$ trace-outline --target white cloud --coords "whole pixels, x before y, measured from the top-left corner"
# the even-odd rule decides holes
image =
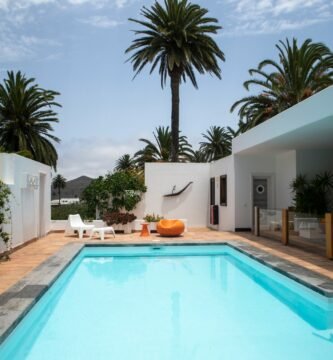
[[[77,6],[84,5],[88,5],[99,8],[106,6],[121,8],[134,0],[0,0],[0,9],[4,10],[17,9],[22,9],[34,6],[50,4],[55,4],[62,7],[69,5]]]
[[[88,24],[95,27],[104,28],[114,28],[124,23],[114,20],[111,19],[106,16],[92,16],[87,19],[80,19],[79,21],[83,23]]]
[[[278,33],[286,30],[302,28],[316,24],[333,20],[333,3],[327,3],[327,0],[259,0],[255,1],[251,0],[222,0],[218,3],[225,5],[228,9],[228,16],[226,21],[224,35],[230,36],[239,35],[261,34]]]
[[[62,45],[59,42],[52,39],[43,38],[34,36],[21,35],[2,24],[0,27],[0,62],[14,62],[36,57],[38,52],[42,48],[48,47],[52,48],[59,47]]]
[[[129,139],[126,141],[122,141],[121,143],[113,138],[107,138],[103,139],[99,138],[74,138],[62,142],[57,146],[58,148],[59,161],[58,162],[57,171],[69,179],[75,178],[81,175],[85,175],[93,177],[104,175],[113,169],[118,158],[127,153],[132,155],[139,149],[140,145],[137,139]]]

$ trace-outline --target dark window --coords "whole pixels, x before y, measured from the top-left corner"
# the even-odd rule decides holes
[[[220,205],[225,206],[227,206],[227,175],[222,175],[224,176],[220,176]]]
[[[215,178],[211,178],[210,181],[210,205],[215,205]]]

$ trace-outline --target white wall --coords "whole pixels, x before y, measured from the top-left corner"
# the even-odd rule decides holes
[[[291,182],[295,179],[296,175],[296,151],[292,150],[281,153],[276,156],[276,208],[279,209],[287,208],[292,205],[293,201],[293,195],[291,191]]]
[[[51,217],[51,209],[50,205],[51,201],[51,193],[50,189],[51,183],[51,168],[38,162],[13,154],[8,154],[0,153],[0,179],[7,184],[8,184],[12,193],[10,204],[12,221],[12,227],[8,229],[11,233],[12,237],[12,245],[15,247],[27,241],[44,235],[50,231]],[[28,175],[36,176],[41,185],[36,190],[28,185],[27,179]],[[0,244],[0,251],[4,250],[3,244]]]
[[[144,214],[151,213],[159,214],[167,218],[183,218],[188,220],[188,227],[206,227],[208,218],[209,194],[209,180],[210,164],[206,163],[145,163],[145,183],[147,187],[147,191],[142,202],[138,206],[135,212],[138,218],[142,218]],[[173,186],[176,186],[176,191],[180,190],[187,185],[190,181],[194,181],[192,185],[180,195],[175,197],[164,197],[164,195],[172,192]]]
[[[219,221],[218,230],[223,231],[234,231],[235,227],[235,193],[234,162],[234,156],[231,155],[212,163],[211,162],[210,177],[215,177],[215,204],[219,205]],[[227,206],[220,206],[220,176],[224,176],[222,175],[227,175]]]
[[[268,201],[268,207],[275,208],[275,155],[235,155],[235,182],[234,180],[235,188],[235,228],[252,228],[252,209],[253,205],[252,198],[252,176],[264,176],[270,177],[271,182],[269,185],[269,191],[271,194]]]

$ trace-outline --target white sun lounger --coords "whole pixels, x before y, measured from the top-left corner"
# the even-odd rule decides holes
[[[108,226],[108,227],[95,228],[91,230],[90,239],[91,239],[95,233],[98,233],[101,240],[104,241],[104,236],[106,232],[112,233],[114,238],[115,238],[115,232],[113,227],[112,226]]]
[[[76,215],[69,215],[68,220],[68,224],[70,228],[74,231],[77,231],[80,239],[84,238],[83,237],[83,233],[85,230],[90,231],[91,231],[96,227],[93,225],[88,225],[84,224],[79,214],[74,214]]]

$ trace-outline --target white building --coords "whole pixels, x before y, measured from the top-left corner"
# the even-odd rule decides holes
[[[219,206],[219,225],[212,228],[232,231],[252,228],[253,207],[257,205],[273,209],[287,208],[292,205],[292,195],[289,183],[299,174],[306,174],[310,177],[322,171],[333,171],[333,87],[330,87],[279,114],[273,118],[235,138],[232,144],[232,155],[210,164],[154,163],[146,164],[145,175],[147,190],[144,202],[137,211],[144,213],[156,213],[171,218],[188,218],[188,226],[209,226],[209,206],[213,203]],[[171,192],[174,186],[179,190],[192,180],[193,184],[179,196],[165,198],[163,195]],[[226,182],[226,187],[220,182]]]
[[[60,205],[67,205],[76,204],[80,203],[80,199],[78,198],[61,198],[60,201]],[[51,201],[51,205],[55,205],[53,206],[59,205],[59,200],[57,199],[55,199]]]
[[[10,204],[11,214],[11,224],[7,226],[7,232],[11,233],[13,248],[26,242],[43,236],[50,231],[51,217],[50,213],[51,195],[50,189],[51,183],[51,168],[48,166],[21,156],[14,154],[0,153],[0,178],[4,183],[8,185],[12,193]],[[0,252],[4,250],[4,245],[0,242]]]

